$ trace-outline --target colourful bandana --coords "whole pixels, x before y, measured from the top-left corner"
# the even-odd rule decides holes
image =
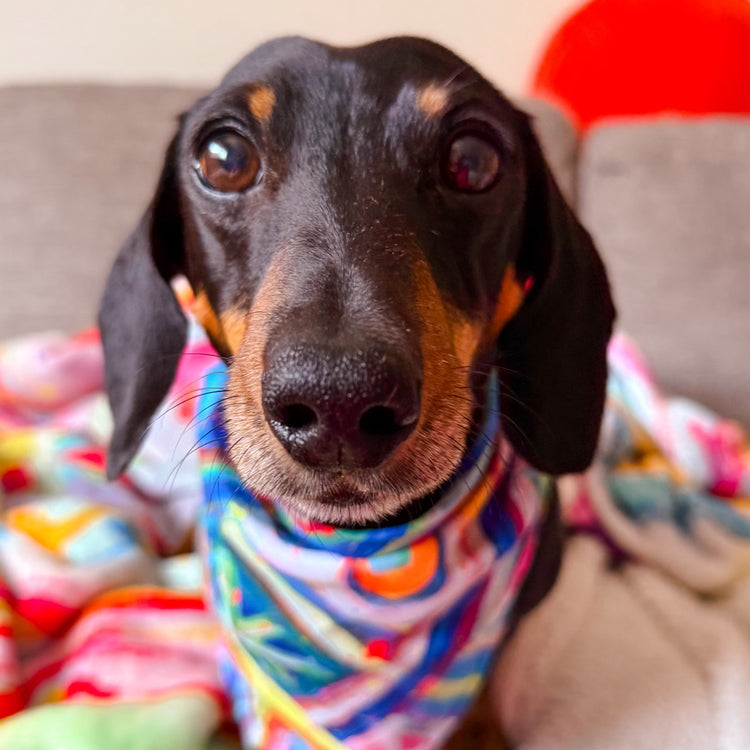
[[[280,505],[262,502],[245,488],[223,455],[226,443],[219,400],[226,372],[218,368],[208,376],[199,413],[207,416],[202,424],[204,485],[207,498],[204,529],[213,602],[223,624],[226,647],[224,674],[246,747],[266,750],[341,749],[423,750],[440,747],[479,692],[506,629],[509,616],[534,554],[546,480],[525,467],[500,436],[496,383],[491,385],[485,426],[443,497],[424,515],[404,525],[363,530],[342,529],[303,522],[286,514]]]

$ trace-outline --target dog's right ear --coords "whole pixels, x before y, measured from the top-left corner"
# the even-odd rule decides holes
[[[107,464],[107,477],[112,480],[122,473],[138,449],[154,412],[166,394],[173,380],[178,362],[186,341],[187,321],[171,288],[170,280],[184,269],[184,235],[176,173],[178,140],[176,135],[167,150],[164,166],[151,204],[122,248],[109,275],[99,312],[99,321],[105,358],[105,382],[114,423]]]
[[[498,340],[499,360],[501,371],[501,413],[504,431],[518,452],[535,468],[554,475],[581,472],[589,466],[596,450],[607,385],[607,347],[615,317],[615,312],[606,271],[592,240],[564,199],[547,165],[527,117],[519,119],[525,145],[528,177],[524,223],[520,252],[514,265],[519,281],[531,284],[520,308],[503,329]]]

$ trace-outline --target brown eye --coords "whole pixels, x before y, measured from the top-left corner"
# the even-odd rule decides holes
[[[500,156],[497,148],[489,141],[481,136],[470,134],[464,134],[458,136],[451,142],[446,154],[443,168],[445,182],[454,190],[462,192],[481,192],[492,186],[498,178],[500,170]]]
[[[232,130],[221,130],[213,133],[202,142],[198,154],[198,168],[202,181],[213,189],[223,192],[241,192],[256,183],[260,172],[260,160],[256,149],[245,137]]]

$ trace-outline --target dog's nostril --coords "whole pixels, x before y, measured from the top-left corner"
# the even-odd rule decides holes
[[[364,433],[375,436],[386,436],[395,434],[402,429],[405,425],[397,420],[394,410],[386,406],[378,405],[367,409],[361,416],[359,422],[359,430]]]
[[[279,415],[279,420],[281,424],[290,429],[299,430],[313,426],[318,421],[318,417],[315,411],[311,408],[303,404],[290,404],[281,408]]]

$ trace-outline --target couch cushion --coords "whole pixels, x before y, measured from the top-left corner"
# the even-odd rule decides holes
[[[583,220],[591,230],[610,269],[620,314],[620,327],[632,334],[644,349],[661,382],[667,390],[693,397],[750,426],[750,185],[750,118],[711,118],[694,120],[664,119],[605,125],[592,130],[582,147],[579,183],[579,207]]]
[[[175,129],[176,116],[200,94],[195,90],[166,87],[123,87],[88,85],[58,85],[54,86],[23,86],[0,89],[0,249],[0,337],[51,328],[72,331],[92,323],[108,268],[120,244],[136,222],[150,198],[159,171],[165,146]]]

